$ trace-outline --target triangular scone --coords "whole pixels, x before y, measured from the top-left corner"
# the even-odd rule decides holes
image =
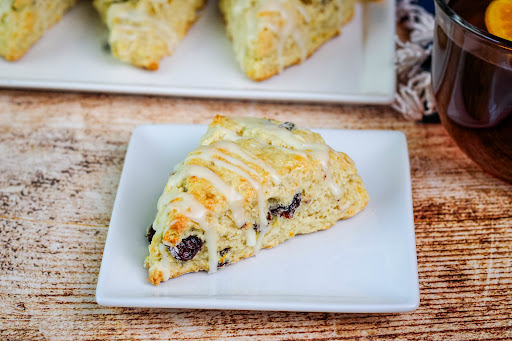
[[[58,22],[65,12],[76,3],[76,0],[0,0],[0,55],[9,61],[17,60],[22,57],[39,38],[53,25]]]
[[[158,69],[160,60],[164,57],[173,54],[178,44],[198,17],[197,13],[205,4],[207,0],[94,0],[94,5],[101,15],[109,30],[109,42],[112,53],[117,59],[151,70]]]
[[[302,62],[324,43],[340,33],[340,28],[353,17],[355,0],[230,0],[220,0],[219,5],[225,19],[227,32],[233,43],[237,60],[250,79],[260,81],[266,79],[282,71],[285,67]]]
[[[232,118],[217,116],[202,139],[200,146],[189,154],[185,160],[176,166],[158,202],[158,214],[147,232],[150,255],[146,258],[145,265],[149,270],[149,281],[156,285],[161,282],[185,273],[203,270],[214,272],[220,267],[254,255],[262,248],[270,248],[296,235],[327,229],[339,220],[353,216],[364,208],[369,200],[367,192],[353,162],[346,154],[335,151],[325,144],[321,136],[306,129],[297,129],[293,123],[255,118]]]

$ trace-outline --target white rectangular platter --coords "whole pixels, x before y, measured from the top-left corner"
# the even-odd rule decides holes
[[[89,1],[82,1],[40,39],[22,59],[16,62],[8,62],[0,58],[0,87],[66,90],[222,98],[350,103],[391,103],[395,88],[395,76],[393,63],[395,27],[395,9],[394,0],[357,3],[353,20],[342,29],[342,34],[327,43],[316,53],[302,64],[287,69],[281,74],[263,82],[255,82],[248,79],[237,64],[231,44],[226,34],[222,17],[217,7],[217,1],[210,0],[201,17],[181,43],[173,56],[163,59],[158,71],[146,71],[123,63],[113,58],[104,47],[107,41],[107,30]]]
[[[406,138],[403,133],[390,131],[317,130],[334,149],[343,151],[353,158],[371,198],[367,207],[353,218],[340,221],[329,230],[298,236],[271,249],[264,249],[256,256],[225,267],[213,274],[203,272],[184,275],[155,286],[147,282],[147,270],[142,266],[149,247],[144,233],[155,217],[157,201],[174,166],[198,145],[200,137],[207,129],[203,125],[144,125],[136,128],[130,142],[113,210],[96,291],[98,304],[112,306],[299,311],[339,312],[401,312],[415,310],[419,304],[419,292],[409,162]]]

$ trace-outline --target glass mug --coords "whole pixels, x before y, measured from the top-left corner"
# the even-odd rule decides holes
[[[442,123],[447,131],[463,151],[484,170],[512,184],[512,42],[494,36],[463,19],[446,3],[459,3],[462,8],[475,11],[475,2],[482,8],[476,10],[481,16],[469,18],[477,25],[483,27],[483,14],[489,2],[470,0],[460,1],[435,0],[436,11],[432,63],[432,82],[438,110]]]

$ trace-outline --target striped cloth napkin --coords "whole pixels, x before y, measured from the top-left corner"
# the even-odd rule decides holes
[[[425,122],[440,122],[435,107],[435,101],[431,84],[431,75],[430,70],[432,46],[434,23],[434,7],[433,0],[397,0],[396,21],[411,31],[409,41],[403,42],[397,37],[397,45],[395,55],[395,63],[397,74],[397,87],[392,107],[407,119]]]

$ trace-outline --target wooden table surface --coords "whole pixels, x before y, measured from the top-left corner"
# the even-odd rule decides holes
[[[256,340],[308,339],[313,340],[427,340],[512,339],[512,186],[485,174],[460,151],[441,126],[406,121],[387,107],[289,104],[48,92],[0,91],[0,340],[97,340],[152,339],[223,340],[227,339]],[[207,123],[217,114],[264,116],[296,122],[299,126],[359,129],[388,129],[404,131],[407,136],[410,155],[421,303],[417,311],[401,314],[356,314],[114,308],[98,306],[95,301],[95,289],[111,213],[129,138],[134,128],[142,123]]]

